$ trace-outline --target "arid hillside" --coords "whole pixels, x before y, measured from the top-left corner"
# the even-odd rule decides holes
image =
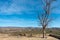
[[[57,38],[55,38],[48,35],[51,34],[60,35],[60,29],[58,28],[47,28],[46,31],[46,38],[42,38],[42,28],[38,28],[26,27],[28,28],[20,27],[21,28],[17,27],[2,27],[4,28],[0,28],[0,40],[20,40],[18,39],[23,40],[60,40]]]

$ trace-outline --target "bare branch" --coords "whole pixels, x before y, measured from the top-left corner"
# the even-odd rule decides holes
[[[43,28],[43,39],[44,37],[44,32],[47,26],[52,19],[49,18],[51,13],[50,14],[51,10],[51,4],[56,0],[42,0],[43,5],[42,9],[43,7],[43,12],[39,14],[38,12],[38,18],[40,23]],[[45,4],[44,5],[44,3],[45,3]]]

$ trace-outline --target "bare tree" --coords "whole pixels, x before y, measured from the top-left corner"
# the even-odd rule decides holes
[[[52,19],[50,18],[51,10],[51,4],[55,1],[57,0],[41,0],[42,4],[43,4],[42,7],[43,10],[41,11],[43,12],[38,14],[38,18],[42,27],[44,28],[42,28],[43,30],[43,38],[45,38],[45,32],[46,34],[45,30],[49,23]]]

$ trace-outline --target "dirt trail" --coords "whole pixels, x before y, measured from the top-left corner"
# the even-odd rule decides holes
[[[0,34],[0,40],[59,40],[53,37],[47,36],[47,38],[35,37],[17,37],[13,36],[3,35]]]

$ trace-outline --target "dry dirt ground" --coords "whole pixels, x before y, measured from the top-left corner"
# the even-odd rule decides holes
[[[25,37],[21,36],[23,37],[17,36],[9,36],[5,34],[0,34],[0,40],[60,40],[53,37],[47,36],[47,38],[35,37]]]

